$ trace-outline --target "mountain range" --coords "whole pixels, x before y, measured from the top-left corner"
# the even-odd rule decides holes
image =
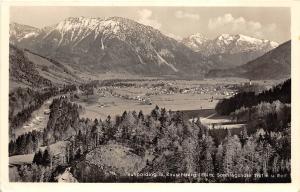
[[[195,51],[200,52],[206,56],[210,60],[216,64],[216,68],[228,68],[241,65],[246,63],[260,56],[277,47],[279,44],[275,42],[269,40],[259,39],[239,34],[236,35],[222,34],[214,39],[211,40],[205,37],[198,33],[183,39],[183,43]]]
[[[65,64],[78,71],[87,71],[93,73],[100,73],[111,72],[137,74],[155,76],[171,75],[182,76],[193,78],[199,78],[203,77],[213,69],[226,69],[240,66],[261,56],[277,47],[278,43],[268,40],[258,39],[239,34],[235,35],[223,34],[211,40],[203,36],[199,33],[192,35],[180,41],[171,38],[165,35],[158,30],[129,19],[119,17],[99,18],[70,17],[54,25],[45,27],[40,29],[30,26],[13,23],[10,24],[10,43],[22,49],[27,49],[34,53],[50,58]]]
[[[20,38],[16,41],[12,41],[15,37],[11,41],[14,45],[29,49],[42,55],[68,63],[76,67],[80,67],[84,66],[91,71],[105,72],[109,71],[120,72],[127,72],[137,74],[159,75],[186,74],[193,72],[203,73],[208,70],[211,63],[201,54],[194,52],[183,44],[175,40],[164,35],[159,31],[151,27],[140,24],[132,20],[118,17],[113,17],[105,19],[99,18],[88,18],[80,17],[78,18],[68,18],[55,25],[41,29],[36,36],[30,36],[26,38]],[[11,31],[11,35],[15,34]]]
[[[276,48],[270,51],[262,56],[247,63],[243,65],[237,67],[226,69],[215,69],[210,71],[206,76],[210,78],[223,77],[239,77],[257,80],[266,79],[279,79],[286,78],[290,77],[291,73],[291,41],[287,41]]]

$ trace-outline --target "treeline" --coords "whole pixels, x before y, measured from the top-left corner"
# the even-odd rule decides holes
[[[9,143],[9,156],[16,155],[28,154],[33,153],[42,145],[43,134],[39,131],[34,130],[31,132],[27,133],[20,136],[15,140],[11,140]]]
[[[79,113],[82,109],[82,107],[76,104],[69,102],[67,97],[60,97],[53,100],[52,104],[49,106],[50,110],[49,119],[46,128],[42,131],[34,131],[23,134],[16,138],[11,140],[9,144],[9,156],[16,155],[27,154],[35,152],[38,148],[43,145],[45,146],[65,139],[71,136],[76,134],[77,129],[79,120]]]
[[[46,91],[35,91],[29,88],[17,88],[16,91],[10,93],[9,96],[9,125],[10,137],[14,139],[13,131],[18,128],[22,126],[31,116],[32,112],[40,108],[44,102],[50,98],[58,93],[58,90],[54,88],[50,88]]]
[[[290,178],[290,128],[289,126],[284,129],[267,132],[261,129],[250,135],[246,128],[238,134],[232,135],[230,130],[226,130],[225,138],[218,135],[218,130],[210,131],[198,120],[190,123],[183,120],[183,116],[181,112],[174,112],[156,107],[149,115],[145,115],[141,112],[124,112],[122,116],[117,116],[113,123],[109,116],[104,122],[97,120],[92,121],[88,119],[80,121],[79,127],[85,128],[75,136],[68,155],[70,155],[69,159],[78,159],[78,158],[99,145],[102,145],[111,140],[118,142],[133,149],[133,152],[140,156],[145,157],[146,152],[152,151],[155,158],[147,160],[147,165],[140,173],[170,173],[174,174],[183,173],[197,173],[206,175],[208,176],[186,177],[172,177],[166,176],[153,178],[145,177],[125,177],[121,175],[111,176],[108,177],[102,174],[105,170],[86,164],[80,164],[80,169],[73,170],[74,176],[81,182],[118,182],[122,181],[126,182],[130,181],[137,182],[248,182],[288,182]],[[95,176],[95,171],[98,172]]]
[[[149,182],[151,181],[178,182],[182,181],[197,182],[261,182],[265,180],[271,181],[284,182],[289,181],[290,165],[290,127],[269,131],[261,129],[250,135],[245,128],[240,134],[232,135],[228,129],[225,137],[219,137],[216,129],[214,133],[201,124],[199,120],[190,123],[184,120],[181,112],[168,111],[157,107],[148,115],[144,115],[143,112],[125,112],[120,116],[116,116],[113,121],[110,116],[104,121],[100,120],[80,119],[75,129],[77,130],[75,135],[71,140],[71,144],[66,157],[70,162],[79,158],[97,146],[105,144],[109,141],[113,140],[133,149],[133,152],[140,156],[144,157],[146,151],[153,151],[154,159],[147,162],[147,165],[142,172],[185,173],[204,173],[210,176],[204,177],[177,179],[170,177],[165,177],[157,179],[144,178],[141,180]],[[109,179],[104,177],[94,178],[81,178],[80,175],[90,175],[85,171],[94,169],[83,168],[74,172],[75,175],[79,181],[119,181],[121,176],[117,176]],[[218,174],[228,175],[223,177],[218,177]],[[126,181],[131,178],[122,178]],[[248,178],[242,176],[248,174]],[[267,127],[272,125],[267,123]],[[97,170],[100,172],[106,170]],[[237,173],[240,177],[236,177]],[[138,180],[142,178],[135,178]]]
[[[276,132],[284,130],[287,126],[290,126],[291,118],[291,106],[292,105],[283,103],[278,100],[275,101],[271,103],[265,102],[263,102],[258,104],[258,105],[250,107],[242,107],[239,109],[231,113],[231,117],[237,121],[246,121],[248,122],[247,127],[248,132],[254,133],[257,129],[257,128],[261,128],[268,132],[272,131],[276,131]]]
[[[36,152],[33,159],[33,163],[37,165],[48,166],[49,166],[51,162],[50,149],[48,148],[47,150],[47,148],[42,152],[40,148],[38,151],[39,152]]]
[[[19,168],[15,167],[10,170],[9,176],[9,180],[15,182],[48,182],[53,180],[52,177],[52,171],[50,166],[37,165],[35,163],[31,165],[21,165]]]
[[[70,166],[74,165],[71,173],[81,182],[170,182],[290,182],[290,125],[284,126],[279,129],[268,129],[272,124],[266,120],[266,129],[258,129],[253,133],[249,133],[246,128],[237,134],[232,134],[230,130],[226,130],[226,135],[221,136],[217,130],[210,130],[201,124],[199,119],[191,122],[184,120],[183,113],[171,111],[156,106],[149,115],[144,115],[142,111],[126,111],[120,116],[113,118],[109,116],[104,120],[79,118],[78,111],[80,107],[69,102],[67,98],[54,99],[48,124],[43,135],[44,144],[50,144],[62,140],[68,140],[70,144],[65,153],[65,158]],[[147,160],[146,167],[139,173],[160,173],[164,174],[197,173],[197,176],[187,177],[174,177],[165,175],[156,177],[129,177],[117,174],[108,176],[104,173],[109,171],[96,166],[82,163],[85,154],[97,147],[113,141],[131,148],[132,152]],[[35,164],[44,165],[43,155],[37,152],[35,156]],[[147,158],[150,152],[153,158]],[[279,107],[280,114],[283,108]]]
[[[270,89],[262,92],[258,94],[255,94],[255,92],[242,92],[237,94],[230,98],[222,100],[217,104],[215,108],[218,114],[223,115],[228,115],[236,110],[241,108],[242,107],[251,107],[257,105],[262,102],[266,102],[270,103],[274,101],[278,100],[283,103],[290,103],[291,101],[291,79],[289,79],[285,81],[285,82]]]
[[[10,178],[14,181],[25,182],[49,182],[53,181],[53,168],[51,164],[51,159],[50,150],[51,149],[47,148],[43,151],[39,150],[36,152],[31,165],[22,165],[14,170],[12,174],[10,174]]]
[[[76,90],[76,86],[74,85],[64,85],[64,86],[60,88],[54,87],[45,88],[41,90],[37,91],[35,91],[29,88],[18,88],[14,91],[9,93],[9,124],[10,136],[13,137],[12,133],[14,129],[21,127],[31,116],[32,112],[38,109],[42,106],[45,101],[54,96],[60,94],[65,94]]]
[[[49,80],[40,75],[35,66],[25,55],[24,52],[13,45],[9,44],[9,77],[17,82],[19,82],[23,83],[32,87],[40,88],[44,86],[52,86],[52,82]]]
[[[92,82],[84,84],[82,84],[79,86],[79,90],[81,90],[84,94],[85,95],[88,97],[89,95],[93,95],[95,91],[95,89],[98,85],[98,81],[92,81]]]
[[[46,128],[44,129],[43,136],[43,141],[44,145],[48,145],[54,143],[58,141],[64,140],[74,135],[78,132],[79,114],[82,109],[82,107],[81,106],[76,104],[77,103],[71,103],[67,97],[59,97],[61,98],[54,99],[52,103],[49,108],[50,108],[49,120],[48,121]]]

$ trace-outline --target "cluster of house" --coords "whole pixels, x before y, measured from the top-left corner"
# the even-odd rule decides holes
[[[128,100],[132,100],[139,101],[143,104],[149,105],[153,104],[150,98],[151,95],[162,95],[185,94],[208,94],[216,96],[223,96],[230,97],[236,94],[236,90],[234,86],[228,87],[228,85],[217,85],[219,86],[211,85],[213,86],[207,85],[203,85],[205,86],[200,85],[195,87],[192,87],[180,88],[174,84],[167,82],[163,83],[155,84],[152,85],[146,84],[136,84],[132,85],[132,87],[141,89],[145,88],[151,91],[149,91],[144,95],[137,95],[124,94],[116,92],[115,90],[123,88],[129,86],[116,85],[100,87],[97,91],[97,94],[103,97],[110,95],[124,99]]]
[[[212,86],[202,87],[198,86],[200,87],[189,87],[182,89],[176,88],[161,88],[163,87],[148,88],[153,91],[152,92],[151,94],[149,93],[148,95],[164,95],[181,94],[209,94],[217,96],[232,96],[236,94],[236,91],[233,89],[229,89],[223,86],[216,87]]]
[[[138,95],[136,96],[131,96],[126,94],[124,95],[114,92],[113,91],[111,95],[115,97],[117,97],[128,100],[133,100],[138,101],[142,104],[148,105],[152,105],[152,102],[150,98],[151,97]]]

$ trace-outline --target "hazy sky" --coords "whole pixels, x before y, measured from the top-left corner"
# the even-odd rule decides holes
[[[191,34],[200,33],[209,38],[213,38],[222,33],[237,34],[243,34],[259,38],[268,39],[281,43],[290,39],[290,8],[272,8],[254,7],[250,8],[244,7],[169,7],[36,7],[31,7],[11,7],[10,11],[11,21],[23,24],[34,26],[39,28],[54,24],[68,17],[77,17],[81,16],[90,17],[106,17],[117,16],[129,18],[141,23],[154,27],[171,36],[180,37],[185,37]]]

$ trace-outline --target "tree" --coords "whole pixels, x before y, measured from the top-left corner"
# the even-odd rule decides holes
[[[182,143],[182,148],[184,155],[184,161],[183,159],[184,165],[186,170],[184,171],[187,173],[195,173],[196,169],[196,150],[197,144],[195,140],[191,137],[187,137],[189,138],[184,139]]]
[[[206,133],[207,134],[203,134],[198,140],[197,151],[197,168],[198,172],[203,173],[209,174],[213,174],[214,172],[214,168],[213,157],[215,149],[214,144],[214,143],[211,137]]]
[[[246,127],[244,127],[239,136],[241,142],[242,148],[244,146],[248,138],[247,130]]]
[[[143,110],[140,110],[138,115],[138,119],[142,119],[140,120],[144,121],[144,115],[142,111]]]
[[[228,134],[226,138],[225,139],[223,147],[223,169],[224,173],[230,174],[232,173],[236,173],[238,172],[236,168],[236,167],[238,164],[238,157],[241,153],[241,144],[239,139],[236,135],[232,136],[230,130],[228,130]]]
[[[42,165],[47,166],[49,166],[51,162],[51,157],[49,152],[48,149],[45,149],[44,154],[43,152],[43,156]]]
[[[43,155],[40,149],[37,153],[36,152],[33,159],[33,163],[34,163],[38,165],[44,164],[43,163]]]
[[[78,148],[75,155],[75,159],[79,159],[81,156],[81,150],[82,149]]]

